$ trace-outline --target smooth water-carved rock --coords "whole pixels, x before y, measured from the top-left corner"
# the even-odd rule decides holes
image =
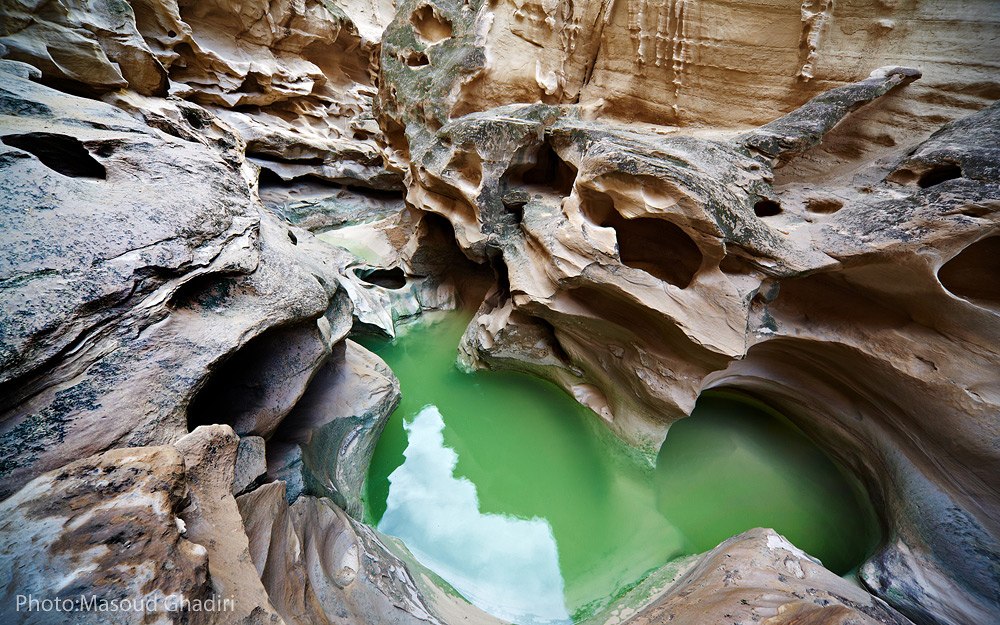
[[[349,327],[353,308],[340,285],[357,279],[342,272],[353,256],[313,240],[304,230],[293,243],[288,228],[258,206],[247,177],[254,174],[238,157],[210,139],[182,138],[155,130],[108,104],[68,96],[8,73],[0,73],[4,95],[3,137],[2,179],[5,265],[3,278],[2,357],[3,491],[9,494],[30,478],[74,459],[114,447],[170,443],[188,431],[188,405],[228,359],[260,373],[251,383],[268,403],[247,406],[237,413],[194,414],[194,424],[224,422],[264,433],[272,430]],[[253,352],[253,338],[263,334],[278,344],[298,343],[300,352],[293,359]],[[104,178],[76,175],[87,162],[65,147],[83,151],[106,172]],[[222,377],[212,384],[219,395],[242,385]],[[212,138],[224,138],[223,127],[211,122]],[[211,406],[211,397],[195,403]]]
[[[374,622],[396,625],[441,622],[429,612],[405,564],[388,552],[377,540],[364,534],[363,528],[356,526],[344,512],[326,500],[303,495],[290,507],[286,502],[283,482],[277,481],[264,486],[238,499],[247,530],[253,562],[271,599],[286,622],[310,624],[337,623],[365,624]]]
[[[201,426],[176,442],[175,447],[184,456],[185,478],[189,490],[190,506],[180,512],[187,536],[208,550],[208,566],[214,594],[231,600],[233,609],[210,618],[200,614],[193,617],[210,622],[243,620],[259,623],[280,623],[281,619],[272,606],[251,562],[248,541],[243,529],[242,519],[231,491],[237,455],[238,438],[227,425]]]
[[[689,564],[686,571],[674,577],[671,583],[633,616],[618,622],[640,625],[664,622],[693,625],[722,622],[739,624],[762,623],[777,625],[820,623],[841,625],[856,624],[872,625],[879,624],[909,625],[910,621],[850,582],[834,575],[773,530],[754,529],[729,539]],[[593,623],[610,622],[614,619],[593,619]],[[629,609],[624,602],[617,610],[625,612]]]
[[[587,108],[510,105],[453,119],[430,115],[413,96],[424,79],[402,71],[384,87],[386,128],[405,127],[414,183],[407,200],[449,219],[467,256],[494,267],[498,280],[463,339],[462,359],[466,365],[528,370],[554,381],[594,410],[615,432],[646,453],[656,450],[669,423],[687,413],[704,388],[743,388],[787,414],[863,476],[888,520],[889,537],[921,555],[896,568],[896,547],[873,560],[866,582],[876,593],[918,620],[976,623],[997,607],[991,596],[1000,585],[996,514],[998,493],[987,474],[998,458],[988,450],[995,425],[997,355],[980,347],[993,342],[997,321],[980,286],[969,305],[957,304],[941,283],[970,294],[966,266],[982,267],[986,254],[957,255],[996,229],[995,105],[946,126],[929,139],[911,132],[906,146],[887,141],[875,148],[852,135],[850,112],[872,128],[871,99],[901,97],[919,71],[888,66],[857,83],[823,94],[768,125],[736,136],[589,121]],[[829,379],[777,381],[774,365],[759,375],[755,365],[771,344],[789,360],[836,358]],[[863,406],[830,410],[810,399],[831,389],[870,398],[870,379],[879,379],[881,392]],[[468,66],[456,56],[426,70],[457,85]],[[907,432],[949,429],[915,445]],[[917,574],[875,573],[919,569],[932,581],[920,582]],[[937,269],[953,258],[958,258],[938,282]],[[642,226],[649,218],[666,222],[657,229]],[[947,365],[953,358],[970,364],[963,370]],[[406,25],[386,37],[406,36]]]
[[[301,450],[293,453],[300,458],[303,484],[313,495],[327,497],[356,519],[363,519],[363,489],[370,460],[379,436],[389,417],[399,402],[399,382],[385,364],[377,357],[349,339],[337,345],[335,354],[319,372],[310,388],[273,437],[272,448],[289,453],[288,447],[295,446]]]

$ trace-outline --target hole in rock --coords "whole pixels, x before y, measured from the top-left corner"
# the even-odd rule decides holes
[[[411,22],[416,33],[423,41],[430,45],[437,43],[452,36],[452,26],[451,22],[444,18],[437,15],[433,7],[429,5],[423,5],[412,14],[411,18]]]
[[[404,272],[400,267],[388,269],[368,269],[358,268],[354,270],[355,275],[360,279],[367,283],[393,290],[400,289],[406,286],[406,280]]]
[[[566,197],[572,193],[573,186],[577,173],[577,169],[562,159],[553,148],[550,142],[545,140],[535,156],[535,163],[521,174],[512,176],[511,187],[517,187],[526,186],[529,192],[535,188],[542,192],[553,192],[559,196]]]
[[[168,307],[176,310],[185,309],[206,309],[216,311],[220,311],[228,306],[230,299],[239,292],[240,287],[235,279],[235,274],[219,273],[209,273],[196,276],[183,284],[172,294],[167,302]]]
[[[810,212],[820,214],[832,214],[840,210],[843,206],[843,202],[835,198],[809,198],[806,202],[806,209]]]
[[[26,151],[40,160],[45,166],[65,176],[101,179],[106,179],[106,170],[102,164],[92,157],[88,151],[79,140],[71,136],[53,133],[36,132],[32,133],[3,135],[0,139],[4,144]]]
[[[782,210],[779,204],[773,200],[765,199],[761,199],[756,202],[754,206],[754,211],[755,215],[762,218],[765,217],[774,216],[780,214]]]
[[[616,235],[619,254],[622,264],[641,270],[682,289],[688,287],[702,263],[703,256],[696,243],[678,226],[663,219],[643,217],[627,219],[620,215],[615,208],[612,199],[605,193],[587,190],[581,194],[583,200],[581,208],[585,216],[598,226],[614,228]]]
[[[966,299],[978,305],[994,308],[1000,307],[1000,236],[993,236],[981,240],[969,246],[942,266],[938,273],[939,281],[947,290],[955,295]]]
[[[286,181],[277,174],[266,167],[262,166],[259,171],[258,178],[258,187],[261,189],[269,188],[290,187],[292,183],[291,181]]]
[[[522,625],[562,624],[589,618],[655,569],[681,557],[709,549],[732,535],[759,526],[773,528],[838,573],[848,572],[869,554],[878,530],[873,513],[858,484],[799,431],[766,409],[731,396],[705,395],[691,417],[672,426],[654,472],[638,465],[631,452],[602,425],[600,419],[554,385],[523,373],[496,371],[463,372],[455,366],[456,347],[469,318],[455,312],[421,317],[391,342],[368,337],[358,339],[384,359],[401,382],[402,401],[386,425],[372,459],[365,491],[365,519],[384,533],[400,538],[422,562],[486,612]]]
[[[948,163],[936,165],[920,177],[917,183],[920,188],[926,188],[937,185],[946,181],[962,177],[962,171],[959,165]]]
[[[410,50],[400,57],[400,60],[410,67],[421,67],[429,65],[429,59],[426,53],[414,50]]]

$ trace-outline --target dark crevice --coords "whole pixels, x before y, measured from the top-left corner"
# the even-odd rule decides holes
[[[388,269],[365,269],[359,268],[354,270],[355,275],[364,282],[384,288],[395,290],[400,289],[406,286],[406,280],[404,272],[400,267]]]
[[[555,327],[548,321],[540,317],[535,317],[533,320],[541,327],[549,338],[549,343],[553,355],[559,362],[568,367],[572,366],[572,361],[569,355],[562,346],[556,335]]]
[[[211,375],[193,398],[187,409],[187,423],[190,432],[201,425],[224,424],[232,426],[239,435],[254,434],[266,436],[267,420],[259,421],[260,416],[281,420],[277,414],[291,408],[290,402],[294,400],[288,383],[304,371],[289,370],[289,362],[283,351],[297,355],[306,344],[302,342],[315,328],[315,320],[302,323],[271,328],[254,337],[225,359],[211,367]]]
[[[926,188],[934,186],[949,180],[960,178],[963,174],[960,166],[955,164],[946,163],[937,165],[922,175],[917,182],[919,188]]]
[[[47,167],[65,176],[98,179],[104,180],[107,176],[105,167],[93,157],[79,140],[71,136],[52,133],[37,132],[33,133],[3,135],[2,139],[3,144],[20,149],[33,155]]]
[[[754,212],[756,216],[761,218],[778,215],[782,212],[781,206],[778,202],[768,199],[759,199],[754,206]]]
[[[167,302],[168,307],[176,310],[185,309],[217,309],[222,307],[229,299],[236,284],[234,279],[238,274],[218,273],[207,273],[192,278],[179,287],[171,296]]]
[[[410,67],[423,67],[429,65],[429,59],[426,53],[421,51],[409,50],[399,56],[401,61]]]
[[[289,187],[293,186],[293,181],[286,181],[269,169],[262,167],[259,172],[258,181],[258,187],[262,189],[266,188]]]
[[[324,161],[322,157],[295,158],[291,158],[283,156],[259,152],[253,152],[247,151],[246,156],[253,159],[277,163],[297,165],[322,165]]]
[[[397,199],[401,200],[405,198],[405,189],[378,189],[356,185],[352,185],[346,184],[341,187],[356,194],[386,199]]]
[[[507,303],[510,298],[510,286],[508,269],[499,253],[496,257],[491,257],[491,265],[496,276],[496,280],[494,288],[487,294],[483,305],[485,310],[490,311],[503,307]]]

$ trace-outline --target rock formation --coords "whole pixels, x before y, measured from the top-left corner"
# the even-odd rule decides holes
[[[397,321],[426,309],[479,306],[459,349],[464,366],[527,371],[561,385],[647,460],[705,389],[726,389],[752,396],[786,415],[862,479],[883,522],[883,541],[858,572],[863,589],[833,575],[770,530],[752,530],[707,553],[667,565],[590,622],[887,623],[1000,623],[1000,289],[1000,52],[989,0],[689,2],[372,1],[14,0],[0,8],[0,569],[3,622],[108,622],[95,612],[41,616],[16,610],[16,595],[154,599],[149,610],[117,614],[120,622],[371,623],[492,623],[394,543],[363,524],[360,492],[377,436],[398,401],[398,383],[383,362],[346,337],[352,331],[393,335]],[[230,612],[169,609],[170,601],[235,600]]]

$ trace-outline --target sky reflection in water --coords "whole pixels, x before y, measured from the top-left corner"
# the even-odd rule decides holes
[[[453,476],[459,455],[444,444],[444,421],[437,407],[430,405],[423,408],[405,427],[408,434],[408,444],[404,452],[405,461],[389,477],[390,485],[386,510],[378,526],[378,530],[402,539],[415,557],[451,584],[475,605],[498,617],[527,624],[571,622],[565,604],[556,542],[550,524],[544,519],[520,519],[505,515],[480,513],[476,485],[467,479]]]

